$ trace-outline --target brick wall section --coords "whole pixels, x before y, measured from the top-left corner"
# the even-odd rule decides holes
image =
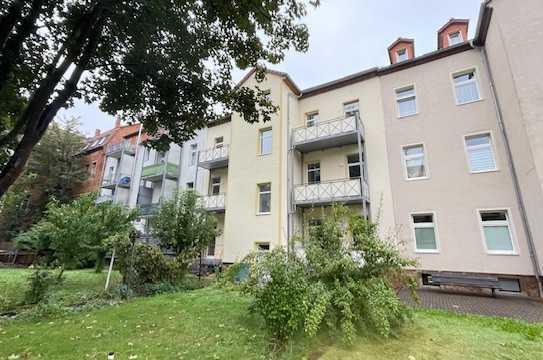
[[[106,137],[106,139],[100,147],[94,148],[89,150],[82,155],[84,158],[83,163],[88,167],[89,172],[95,161],[96,170],[94,176],[89,176],[87,180],[83,182],[77,191],[78,194],[97,191],[99,190],[102,179],[105,156],[106,146],[120,143],[127,139],[131,144],[136,144],[140,124],[121,126],[117,123],[118,126],[88,140],[89,145],[98,139]],[[141,140],[144,140],[143,135]]]

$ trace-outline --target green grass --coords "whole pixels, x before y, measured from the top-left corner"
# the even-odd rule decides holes
[[[50,300],[56,304],[67,306],[75,305],[86,302],[88,298],[95,296],[103,291],[107,275],[107,271],[97,274],[91,269],[84,270],[66,271],[63,276],[63,280],[61,284],[54,286],[51,291]],[[28,287],[27,279],[34,270],[28,269],[0,269],[0,312],[15,308],[23,302],[24,294]],[[112,278],[112,285],[120,283],[120,274],[114,272]]]
[[[231,359],[235,358],[266,359],[271,356],[271,347],[261,319],[248,313],[249,299],[233,291],[210,288],[200,290],[138,299],[118,305],[42,319],[38,322],[31,319],[0,322],[0,359],[6,359],[14,353],[22,359],[47,358],[61,359],[104,358],[107,352],[114,351],[117,359],[127,359],[134,355],[141,359],[169,358],[190,359]],[[406,326],[396,337],[388,339],[358,338],[352,348],[335,344],[324,336],[313,339],[293,342],[279,357],[289,359],[412,359],[543,359],[543,324],[529,324],[513,320],[451,314],[445,311],[424,310],[415,312],[413,323]],[[103,291],[106,273],[97,274],[90,270],[66,271],[63,283],[52,288],[50,302],[64,306],[83,304]],[[31,270],[5,269],[0,271],[0,310],[16,308],[22,302]],[[113,284],[119,283],[119,274],[114,272]]]
[[[159,359],[267,359],[271,357],[269,340],[260,317],[248,313],[249,298],[234,292],[211,287],[204,289],[137,299],[121,304],[34,322],[27,320],[19,320],[0,323],[0,359],[7,359],[11,354],[19,355],[21,359],[104,359],[107,352],[114,351],[117,359]],[[323,335],[311,341],[298,341],[279,356],[285,359],[370,359],[374,360],[395,359],[415,360],[430,359],[543,359],[543,325],[532,325],[517,321],[473,316],[457,315],[442,311],[416,311],[413,323],[406,326],[397,337],[389,339],[376,339],[358,338],[350,349],[332,342]]]

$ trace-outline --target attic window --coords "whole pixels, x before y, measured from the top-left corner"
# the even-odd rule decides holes
[[[408,60],[407,49],[405,48],[403,48],[396,51],[396,58],[397,62],[399,62],[403,61]]]
[[[451,46],[462,43],[463,42],[463,38],[461,32],[459,31],[455,31],[457,32],[449,33],[448,36],[448,40],[449,46]]]

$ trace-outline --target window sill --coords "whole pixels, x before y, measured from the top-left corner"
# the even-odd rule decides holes
[[[399,119],[403,119],[411,117],[414,117],[418,115],[420,113],[416,112],[412,114],[402,115],[397,115],[398,120]]]
[[[475,171],[471,171],[468,173],[473,174],[490,173],[494,172],[498,172],[500,170],[497,168],[495,169],[485,170]]]
[[[420,250],[416,249],[415,252],[415,253],[420,254],[439,254],[440,252],[440,251],[436,249],[437,250]]]
[[[425,177],[409,178],[405,178],[405,181],[412,182],[410,181],[426,180],[430,179],[430,176],[425,176]]]
[[[262,216],[271,215],[271,212],[264,212],[260,213],[256,213],[256,216]]]
[[[496,256],[494,255],[505,256],[519,256],[519,253],[514,251],[487,251],[487,254],[489,255]]]
[[[457,107],[458,106],[460,106],[476,103],[484,100],[483,98],[479,98],[479,99],[469,101],[460,103],[458,102],[456,102]]]
[[[262,157],[269,156],[273,154],[271,153],[272,152],[263,154],[261,153],[257,154],[257,156]]]

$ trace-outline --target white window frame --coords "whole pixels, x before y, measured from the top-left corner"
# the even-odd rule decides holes
[[[271,214],[272,201],[271,193],[272,195],[272,183],[270,182],[263,182],[257,184],[257,215],[267,215]],[[260,209],[261,200],[260,202],[261,196],[264,194],[270,194],[270,208],[268,212],[261,212],[261,207]],[[261,186],[265,185],[269,183],[270,189],[269,191],[261,191]]]
[[[197,144],[194,143],[190,145],[191,152],[190,155],[190,165],[191,167],[196,165],[198,159],[197,152],[198,152],[197,147],[198,147]]]
[[[412,234],[414,253],[420,253],[435,254],[440,253],[440,245],[438,228],[437,219],[435,211],[418,211],[414,212],[409,213]],[[418,227],[423,228],[428,228],[433,227],[434,231],[435,240],[436,248],[434,249],[418,249],[416,239],[416,233],[415,229]],[[417,215],[432,215],[433,223],[432,221],[433,226],[429,226],[428,223],[417,223],[420,224],[416,226],[414,220],[413,216]]]
[[[490,208],[476,209],[476,214],[479,224],[481,239],[483,243],[484,248],[489,255],[502,255],[517,256],[519,255],[518,246],[514,222],[513,222],[511,209],[507,207],[498,207],[496,208]],[[511,241],[512,249],[514,249],[510,251],[506,250],[489,250],[487,246],[486,237],[484,231],[484,224],[490,222],[483,222],[481,217],[481,213],[488,212],[501,212],[505,211],[507,220],[505,221],[507,224]],[[503,226],[504,221],[503,220],[499,221],[491,221],[492,224],[486,226]]]
[[[254,245],[255,251],[260,252],[268,252],[272,250],[270,242],[260,241],[258,241],[254,243]],[[261,245],[267,245],[268,247],[268,249],[267,250],[263,249],[260,248]]]
[[[483,100],[479,83],[479,71],[477,67],[473,66],[474,67],[470,67],[452,72],[450,75],[450,79],[452,86],[453,93],[456,105],[459,106],[477,102]],[[478,98],[476,99],[465,102],[459,102],[457,95],[456,86],[457,85],[454,80],[455,76],[462,75],[470,72],[474,72],[475,75],[473,79],[466,81],[460,84],[468,82],[475,82],[476,87],[478,94]]]
[[[407,181],[413,181],[429,179],[430,178],[430,174],[428,156],[427,151],[426,144],[421,142],[422,143],[417,143],[402,145],[400,151],[401,149],[401,158],[403,163],[404,175],[404,179]],[[405,154],[404,148],[414,147],[416,146],[422,146],[423,148],[424,160],[425,176],[420,177],[408,178],[407,161],[408,159]]]
[[[316,160],[316,161],[307,162],[306,164],[306,168],[307,184],[317,184],[321,183],[321,170],[320,161]],[[314,182],[310,182],[310,173],[315,173],[318,172],[319,177],[319,181]],[[309,166],[311,165],[318,165],[318,168],[316,169],[310,169]]]
[[[273,150],[273,132],[272,127],[268,127],[259,130],[259,155],[268,155],[272,154]],[[271,146],[269,152],[263,152],[263,144],[264,134],[269,132],[270,133],[269,137],[271,142]]]
[[[394,92],[396,101],[396,108],[397,118],[404,118],[417,115],[419,112],[419,107],[417,93],[415,84],[410,84],[396,88],[394,88]],[[414,98],[415,104],[415,112],[411,114],[405,115],[401,115],[400,113],[399,102],[401,100],[409,99],[410,98]],[[412,88],[414,92],[414,95],[406,96],[399,97],[397,93],[408,89]]]
[[[462,138],[466,159],[468,170],[470,174],[476,174],[481,173],[494,172],[499,171],[498,160],[496,148],[493,133],[489,130],[483,131],[473,133],[465,134]],[[467,143],[467,138],[477,136],[479,135],[489,135],[490,139],[490,147],[494,160],[494,168],[485,170],[472,171],[470,161],[470,157],[468,148]]]
[[[403,48],[400,48],[395,51],[396,61],[397,63],[405,61],[409,59],[409,56],[407,47]],[[401,56],[404,56],[405,54],[405,59],[400,59]],[[400,55],[401,50],[402,51],[404,52],[404,55]]]
[[[464,42],[463,36],[461,31],[459,29],[458,31],[452,32],[447,34],[448,40],[448,46],[453,46]],[[454,44],[451,43],[451,35],[454,35],[457,34],[459,35],[459,42],[458,42]]]
[[[219,195],[221,192],[221,177],[219,176],[213,176],[211,177],[210,192],[210,196],[212,196]],[[218,191],[216,194],[214,191],[215,187],[218,187]],[[215,182],[213,181],[217,179],[220,181],[216,182]]]
[[[353,116],[355,113],[359,115],[360,113],[360,104],[358,99],[350,101],[348,101],[343,103],[343,112],[345,117],[349,116]],[[346,111],[346,107],[347,107],[354,104],[356,104],[356,110],[354,111]]]
[[[319,113],[318,111],[312,111],[305,114],[305,126],[308,127],[312,127],[316,126],[319,122],[320,118]],[[309,118],[313,116],[316,116],[316,118],[312,119]]]
[[[351,153],[353,154],[349,154],[345,157],[346,161],[347,172],[346,177],[350,179],[358,179],[355,177],[351,177],[350,174],[350,168],[352,167],[356,167],[360,168],[361,173],[359,178],[363,178],[364,173],[363,169],[364,165],[363,161],[361,164],[359,153]],[[349,163],[349,156],[358,156],[358,161],[354,163]]]

